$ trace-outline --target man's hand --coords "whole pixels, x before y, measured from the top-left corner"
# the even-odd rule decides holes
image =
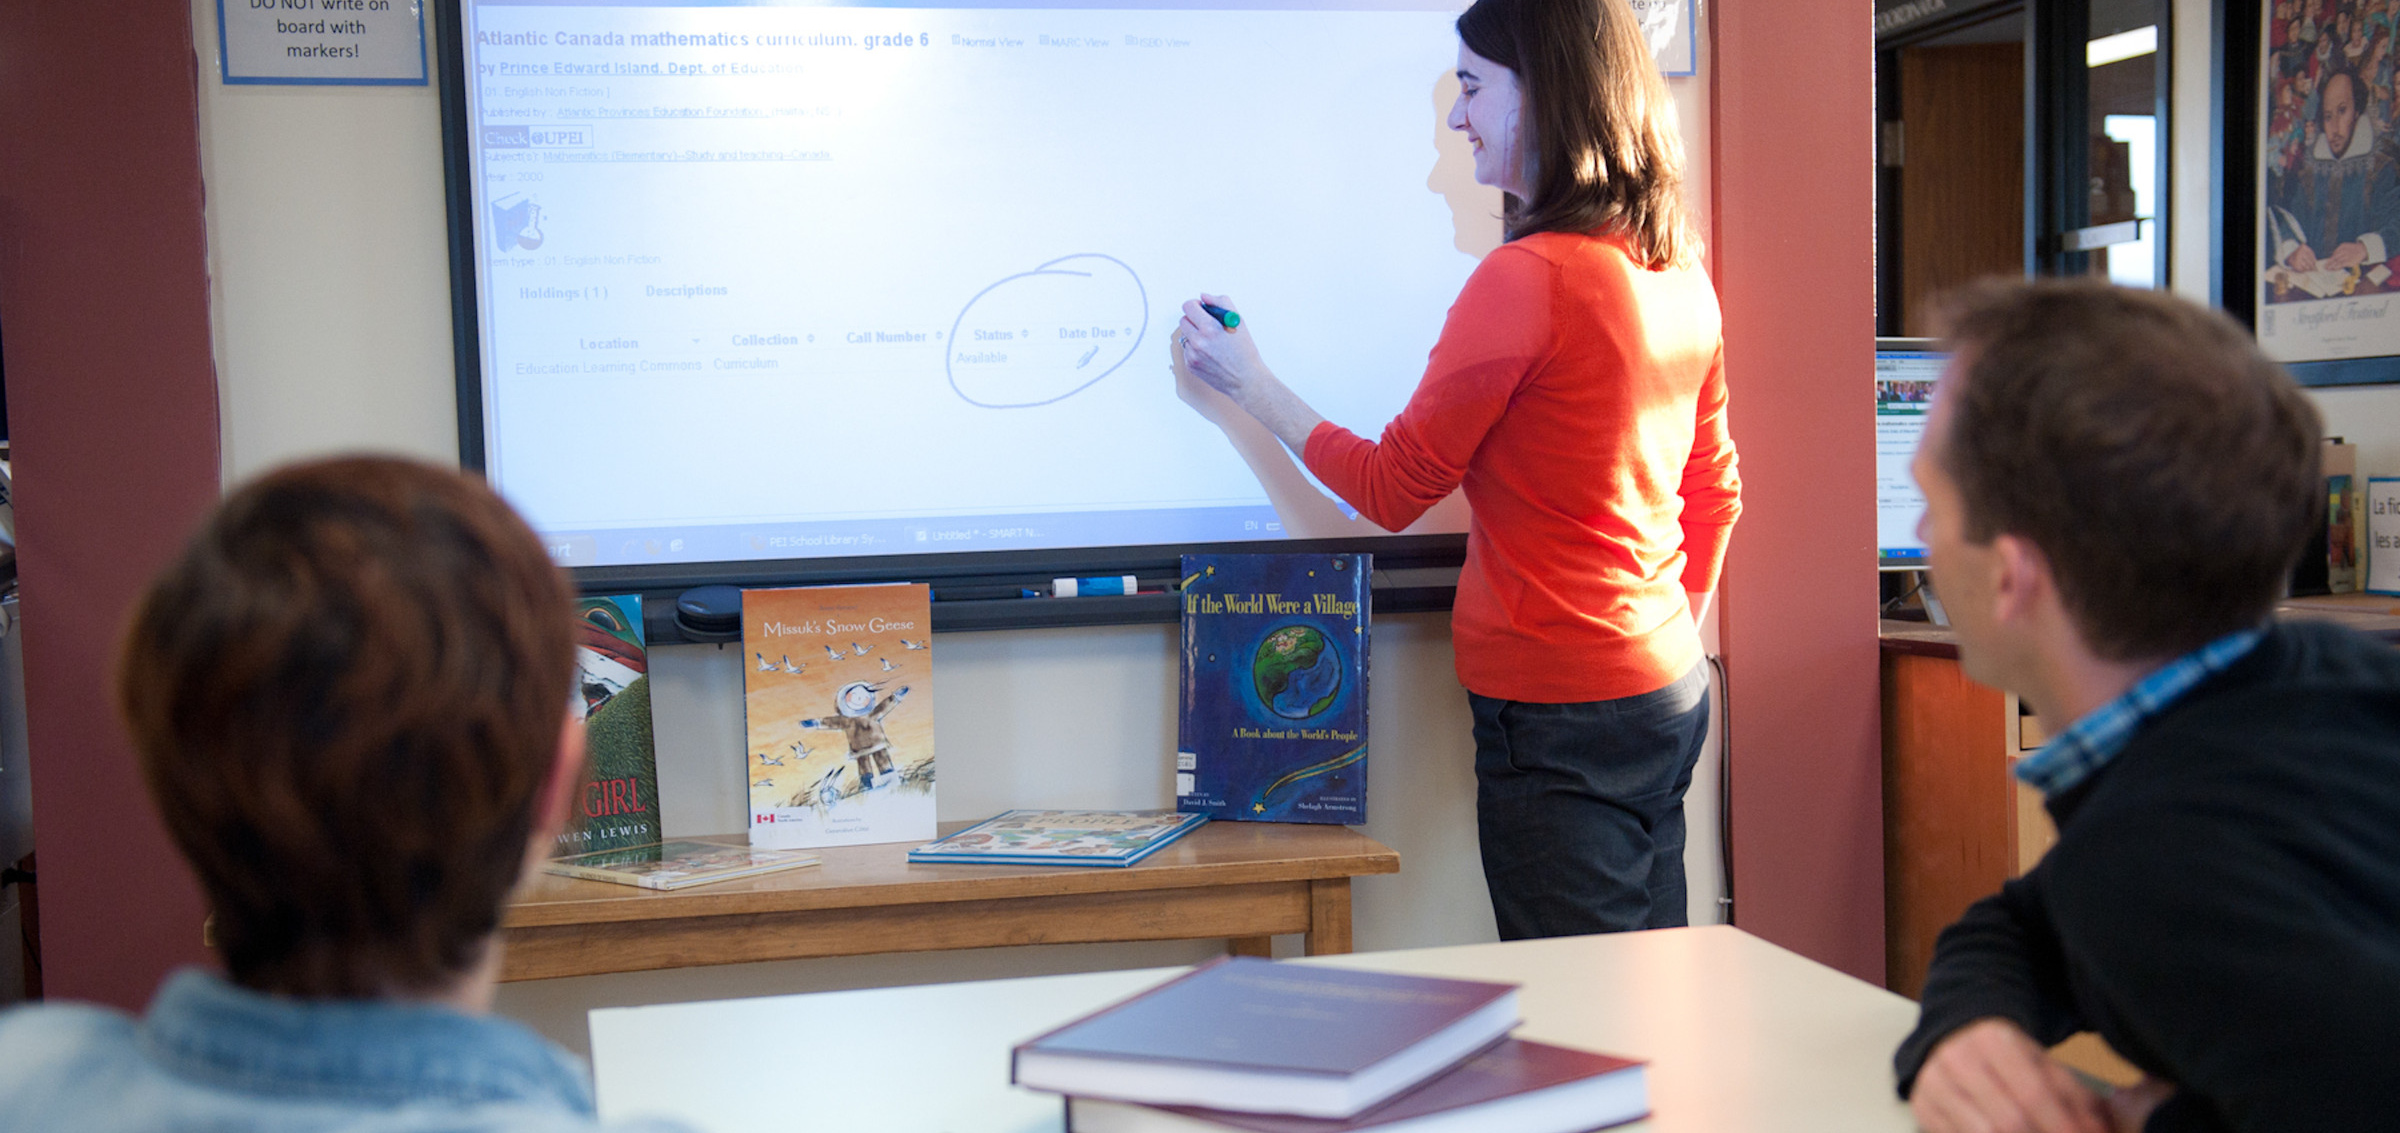
[[[2312,249],[2303,243],[2287,256],[2284,262],[2287,267],[2297,272],[2309,272],[2317,269],[2318,261]]]
[[[2366,261],[2368,252],[2363,242],[2354,241],[2340,244],[2332,254],[2322,261],[2322,266],[2331,269],[2345,269],[2361,265]]]
[[[1918,1074],[1911,1097],[1912,1113],[1926,1133],[2110,1133],[2115,1126],[2107,1106],[2013,1022],[1987,1017],[1961,1028],[1940,1041]]]

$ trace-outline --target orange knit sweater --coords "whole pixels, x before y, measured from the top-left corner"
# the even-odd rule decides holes
[[[1483,259],[1452,306],[1418,390],[1376,443],[1326,422],[1309,436],[1303,459],[1318,478],[1373,522],[1397,531],[1462,484],[1472,510],[1467,557],[1454,612],[1455,668],[1468,690],[1496,698],[1552,703],[1613,699],[1653,691],[1682,676],[1702,655],[1685,594],[1713,591],[1740,502],[1735,450],[1727,429],[1720,312],[1710,281],[1698,267],[1647,272],[1612,238],[1542,232],[1506,244]]]

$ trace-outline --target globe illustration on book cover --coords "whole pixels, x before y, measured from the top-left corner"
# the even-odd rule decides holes
[[[1252,665],[1253,684],[1261,701],[1279,717],[1298,720],[1318,715],[1333,705],[1342,687],[1342,664],[1337,650],[1316,627],[1303,624],[1281,626],[1268,633],[1257,648]]]

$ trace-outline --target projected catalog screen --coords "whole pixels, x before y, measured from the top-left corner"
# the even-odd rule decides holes
[[[570,566],[1212,542],[1302,535],[1269,498],[1270,465],[1178,394],[1168,344],[1182,302],[1204,291],[1232,295],[1271,367],[1329,419],[1372,437],[1406,401],[1500,199],[1473,184],[1467,144],[1442,126],[1454,85],[1453,6],[974,8],[469,4],[464,11],[489,474]],[[1289,467],[1281,480],[1319,492]]]

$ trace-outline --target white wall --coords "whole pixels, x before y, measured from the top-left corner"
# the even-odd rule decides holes
[[[2211,0],[2171,0],[2175,69],[2172,100],[2174,151],[2171,287],[2180,294],[2207,301],[2213,239],[2209,227],[2209,200],[2212,188],[2209,54],[2211,34]],[[2309,391],[2323,417],[2326,433],[2360,446],[2360,472],[2364,475],[2400,475],[2400,386],[2321,387]]]
[[[354,449],[392,451],[450,463],[457,461],[445,200],[435,88],[224,86],[216,56],[216,3],[193,0],[195,41],[201,44],[200,114],[224,476],[229,483],[297,457]]]
[[[457,460],[438,102],[433,88],[227,87],[218,81],[214,2],[193,0],[195,38],[202,46],[201,123],[227,483],[300,456],[364,449]],[[976,819],[1012,806],[1170,806],[1174,663],[1172,626],[940,635],[937,724],[942,757],[941,818]],[[1421,615],[1378,618],[1370,700],[1372,820],[1363,831],[1401,852],[1402,873],[1355,884],[1355,944],[1362,950],[1472,942],[1494,938],[1475,845],[1469,714],[1452,670],[1447,618]],[[1210,953],[1210,944],[1165,944],[1038,947],[759,964],[506,985],[499,1007],[576,1049],[585,1046],[584,1012],[593,1007],[1189,962]],[[664,826],[670,834],[727,832],[743,828],[739,653],[709,646],[672,646],[655,651],[654,692]],[[1714,744],[1691,791],[1691,903],[1695,924],[1721,921]],[[1697,201],[1706,205],[1708,147],[1705,79],[1676,80]]]

